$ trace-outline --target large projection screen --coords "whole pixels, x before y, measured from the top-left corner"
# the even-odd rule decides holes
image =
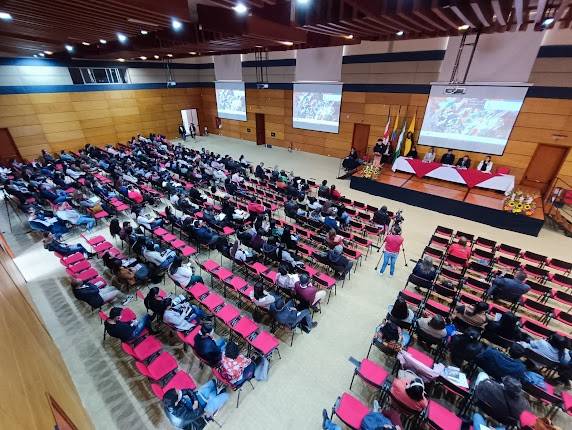
[[[488,86],[464,85],[460,86],[448,85],[432,85],[418,144],[424,145],[497,155],[502,155],[528,89],[528,86]]]
[[[217,107],[218,117],[233,120],[247,121],[246,111],[245,88],[244,82],[215,82]]]
[[[339,121],[342,93],[342,84],[326,84],[294,83],[293,100],[293,127],[303,129],[334,133],[338,133],[339,127]]]

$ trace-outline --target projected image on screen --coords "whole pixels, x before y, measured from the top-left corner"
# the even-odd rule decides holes
[[[342,85],[295,84],[293,98],[293,127],[318,131],[337,133],[339,126],[339,118],[342,94]]]
[[[236,120],[246,121],[246,104],[244,83],[240,82],[215,82],[216,97],[218,116],[221,118]]]
[[[433,86],[424,119],[419,141],[420,145],[436,146],[499,155],[503,153],[505,146],[521,107],[527,88],[517,87],[477,87],[463,86],[464,94],[446,94],[445,89],[450,87],[437,87]]]

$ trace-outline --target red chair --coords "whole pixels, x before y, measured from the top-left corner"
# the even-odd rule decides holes
[[[236,406],[238,409],[240,397],[244,383],[248,382],[254,391],[254,386],[251,381],[251,379],[244,381],[240,385],[234,384],[229,381],[221,374],[219,370],[215,368],[211,368],[212,373],[218,383],[223,385],[233,391],[237,391],[237,402]]]
[[[567,290],[571,288],[572,288],[572,278],[559,274],[550,274],[549,277],[550,281],[554,283],[567,289]]]
[[[195,339],[196,335],[200,332],[201,328],[201,325],[197,325],[188,334],[185,334],[181,332],[177,332],[177,337],[183,342],[185,351],[187,350],[187,346],[190,345],[194,350],[195,343]]]
[[[440,226],[439,226],[435,229],[435,233],[433,234],[450,239],[452,238],[454,231],[451,229],[446,227]]]
[[[451,411],[440,404],[430,399],[428,403],[426,414],[426,424],[428,424],[429,428],[436,430],[460,430],[462,425],[462,419],[457,416]]]
[[[511,170],[509,167],[502,166],[498,166],[500,167],[497,167],[496,172],[498,174],[506,175],[510,174]]]
[[[215,293],[210,293],[203,299],[199,300],[205,307],[211,311],[211,312],[216,313],[215,309],[222,307],[225,301],[223,297]]]
[[[181,250],[181,252],[184,257],[188,257],[197,253],[197,249],[191,246],[185,245]]]
[[[269,357],[275,350],[278,354],[279,358],[281,358],[280,352],[278,348],[279,346],[279,342],[277,338],[271,334],[265,331],[260,331],[252,340],[251,337],[246,339],[249,345],[257,351],[261,355],[265,357]]]
[[[215,261],[208,259],[210,260],[206,260],[201,263],[199,263],[199,267],[204,270],[208,273],[211,273],[220,267]]]
[[[95,269],[91,268],[75,274],[70,272],[69,269],[67,270],[68,274],[78,281],[85,282],[89,281],[99,276],[98,272]]]
[[[569,275],[571,273],[572,269],[572,263],[567,262],[562,260],[551,258],[549,258],[546,263],[547,263],[547,266],[555,270],[557,270]]]
[[[501,253],[501,254],[510,256],[514,259],[518,259],[520,257],[521,253],[521,249],[519,248],[504,244],[502,244],[497,248],[497,252]]]
[[[200,301],[201,298],[208,294],[209,294],[209,288],[204,285],[203,283],[198,282],[187,288],[186,290],[195,300]]]
[[[521,326],[523,330],[529,333],[538,338],[546,338],[552,335],[555,331],[549,328],[545,325],[538,323],[535,321],[525,317],[521,317]]]
[[[385,383],[389,374],[390,373],[374,362],[366,358],[362,360],[359,364],[359,366],[355,368],[350,385],[349,389],[351,390],[354,380],[356,375],[360,377],[363,381],[372,386],[377,390],[382,390]]]
[[[328,290],[328,296],[327,303],[329,303],[333,289],[335,296],[337,293],[337,283],[335,279],[323,273],[319,273],[313,277],[314,281],[322,288]]]
[[[162,343],[152,336],[148,336],[142,341],[134,346],[124,342],[121,345],[123,351],[134,358],[139,361],[144,361],[148,359],[159,352],[162,348]]]
[[[269,268],[261,263],[257,262],[250,264],[246,264],[246,265],[247,270],[251,276],[255,277],[259,276],[263,273],[269,272]]]
[[[532,263],[537,265],[538,267],[542,267],[547,262],[548,258],[545,256],[528,251],[524,251],[521,255],[522,258]]]
[[[257,331],[259,328],[257,324],[249,318],[245,316],[243,316],[232,326],[232,330],[239,335],[245,339],[246,339]]]
[[[82,234],[80,235],[89,245],[94,246],[106,241],[105,237],[99,235],[89,239]]]
[[[61,264],[67,267],[71,265],[73,265],[82,261],[85,261],[85,258],[83,254],[79,252],[70,255],[66,257],[61,258],[60,260]]]
[[[562,291],[552,290],[552,299],[553,299],[567,306],[571,307],[568,311],[572,310],[572,294],[566,293]]]
[[[161,400],[163,399],[165,393],[172,389],[176,389],[180,390],[189,389],[194,390],[197,386],[195,382],[191,376],[185,371],[179,370],[162,388],[160,384],[154,383],[151,384],[151,389],[156,396]]]
[[[430,368],[433,368],[434,363],[434,359],[432,358],[428,355],[412,347],[408,347],[407,351],[410,355],[418,361]]]
[[[171,372],[177,369],[178,365],[176,359],[169,353],[164,351],[147,365],[144,364],[138,361],[135,364],[140,373],[152,380],[157,381],[161,380]]]
[[[236,307],[231,304],[226,304],[216,312],[215,316],[221,320],[225,325],[229,327],[231,326],[231,322],[235,320],[240,317],[240,311]]]
[[[572,326],[572,314],[568,312],[564,312],[560,310],[555,310],[554,314],[554,318],[560,322],[569,326]]]
[[[73,264],[69,265],[67,269],[68,273],[75,275],[81,272],[90,268],[91,268],[91,264],[87,260],[83,260]]]
[[[359,430],[363,420],[369,412],[369,408],[360,401],[348,393],[344,393],[338,400],[332,411],[332,419],[334,414],[345,424],[353,430]]]

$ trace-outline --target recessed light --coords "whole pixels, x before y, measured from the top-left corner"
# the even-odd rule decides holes
[[[464,31],[469,29],[469,25],[467,24],[465,24],[458,27],[459,32],[460,31]]]
[[[72,45],[70,45],[66,44],[65,47],[65,49],[69,52],[73,52],[74,49]]]
[[[125,36],[125,35],[121,33],[117,33],[117,37],[120,42],[123,43],[127,41],[127,36]]]
[[[82,41],[82,45],[86,46],[90,46],[90,43],[84,41],[83,43]]]
[[[35,54],[32,56],[36,58],[39,56],[36,54]]]
[[[142,60],[147,60],[147,57],[145,56],[140,56],[139,58]]]
[[[548,18],[543,21],[542,25],[546,27],[549,26],[554,23],[555,19],[553,18]]]
[[[52,55],[54,53],[51,51],[45,50],[44,52],[43,50],[44,54],[48,55]]]
[[[167,54],[167,57],[171,57],[169,58],[173,57],[173,54]]]
[[[306,5],[310,3],[310,0],[297,0],[297,3],[301,5]]]
[[[396,34],[399,38],[400,37],[404,35],[404,31],[400,30],[401,31],[396,32]]]
[[[101,44],[105,44],[108,42],[104,39],[99,39],[99,41]]]
[[[142,30],[139,32],[143,35],[147,35],[148,33],[148,31],[146,30]]]
[[[233,9],[236,13],[241,15],[246,13],[248,10],[248,8],[242,3],[237,3],[233,8]]]
[[[175,31],[178,31],[182,29],[183,25],[180,21],[174,18],[173,18],[171,23],[172,27]]]
[[[343,37],[350,40],[354,38],[353,34],[349,34],[351,35],[346,35]]]
[[[159,55],[154,55],[155,60],[156,59],[159,59]]]
[[[122,62],[124,62],[126,60],[122,58],[118,58],[117,61]]]
[[[40,57],[44,57],[46,55],[42,52],[38,54]]]
[[[193,51],[188,53],[191,55],[195,55],[198,53]]]
[[[287,46],[293,46],[293,42],[289,41],[279,41],[279,43],[284,45]]]
[[[6,12],[0,12],[0,19],[8,21],[8,20],[12,20],[12,15]]]

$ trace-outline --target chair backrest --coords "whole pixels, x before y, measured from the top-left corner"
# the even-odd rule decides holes
[[[562,404],[562,398],[541,388],[541,387],[535,385],[527,382],[523,382],[522,387],[525,392],[539,400],[549,403],[558,407]]]
[[[543,367],[550,369],[555,369],[559,367],[559,363],[549,359],[538,353],[534,350],[530,348],[525,348],[525,357],[536,363],[541,365]]]
[[[498,168],[497,166],[496,173],[499,174],[508,174],[512,171],[511,170],[509,167],[503,166],[499,166]]]

